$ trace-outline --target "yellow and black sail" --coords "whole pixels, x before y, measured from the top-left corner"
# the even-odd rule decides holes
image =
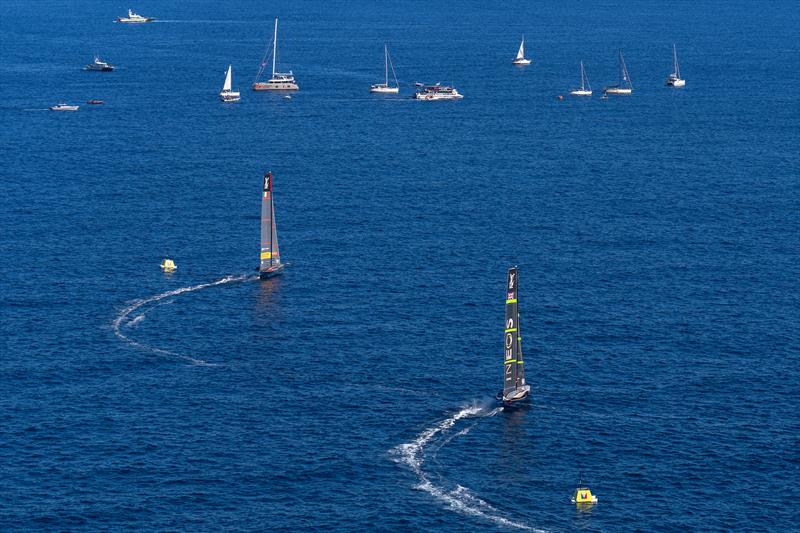
[[[260,265],[259,269],[261,278],[266,278],[276,274],[282,270],[283,266],[280,260],[274,209],[274,204],[272,191],[273,185],[273,180],[271,172],[267,172],[264,176],[263,181],[261,218],[261,236]]]
[[[518,269],[515,265],[508,270],[506,289],[504,344],[504,375],[502,395],[503,402],[511,402],[520,400],[528,396],[530,388],[525,381],[525,372],[521,344],[520,318],[518,300]]]

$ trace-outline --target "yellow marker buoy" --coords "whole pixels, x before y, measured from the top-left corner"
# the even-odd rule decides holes
[[[177,267],[172,259],[171,259],[166,258],[161,261],[160,268],[165,272],[174,272],[177,268]]]

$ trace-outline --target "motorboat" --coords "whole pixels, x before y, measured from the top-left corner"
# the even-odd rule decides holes
[[[172,259],[166,258],[161,261],[160,268],[166,273],[170,273],[176,271],[177,267]]]
[[[155,20],[155,18],[149,17],[144,17],[139,15],[135,13],[129,9],[127,17],[118,17],[116,22],[125,23],[142,23],[151,22]]]
[[[575,490],[571,499],[571,502],[579,506],[582,506],[594,504],[598,502],[598,498],[592,494],[589,488],[582,483],[582,475],[581,475],[578,486]]]
[[[92,99],[87,101],[87,104],[94,105],[100,105],[106,103],[102,100],[96,99]]]
[[[287,73],[282,73],[276,72],[278,19],[276,17],[275,22],[272,47],[272,74],[270,79],[265,81],[258,81],[264,70],[267,64],[267,53],[262,60],[260,68],[257,74],[256,79],[252,86],[253,91],[290,91],[299,90],[299,86],[296,82],[291,70]]]
[[[464,98],[454,87],[440,85],[438,83],[434,85],[425,86],[419,91],[415,93],[414,98],[418,100],[454,100]]]
[[[219,95],[223,102],[235,102],[240,100],[240,92],[232,90],[232,67],[233,66],[229,65],[226,76],[223,88]]]
[[[84,67],[84,70],[91,71],[113,71],[115,67],[108,63],[101,60],[98,56],[94,56],[92,63],[88,64]]]
[[[675,44],[673,44],[673,72],[669,76],[666,81],[666,85],[677,88],[684,87],[686,83],[686,80],[681,78],[680,73],[679,65],[678,63]]]
[[[79,107],[78,105],[69,105],[65,103],[59,103],[59,104],[49,107],[50,110],[55,111],[76,111],[80,108]]]

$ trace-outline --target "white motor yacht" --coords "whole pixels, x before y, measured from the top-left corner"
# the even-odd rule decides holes
[[[438,84],[434,85],[425,86],[419,91],[415,93],[414,98],[420,100],[454,100],[463,98],[463,96],[453,87]]]
[[[155,20],[154,18],[150,17],[144,17],[139,15],[135,13],[129,9],[127,17],[118,17],[116,22],[125,23],[142,23],[151,22]]]
[[[80,107],[76,105],[69,105],[65,103],[59,103],[59,104],[49,107],[50,110],[55,111],[77,111]]]
[[[109,63],[102,61],[98,56],[94,56],[93,62],[85,66],[83,70],[92,71],[113,71],[115,67]]]

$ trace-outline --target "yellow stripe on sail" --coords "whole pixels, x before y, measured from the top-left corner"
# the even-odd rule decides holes
[[[270,251],[262,251],[260,256],[261,260],[270,259],[271,259],[272,255]]]

